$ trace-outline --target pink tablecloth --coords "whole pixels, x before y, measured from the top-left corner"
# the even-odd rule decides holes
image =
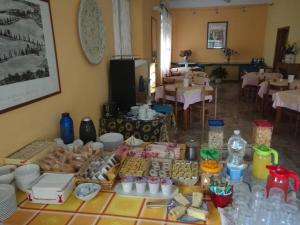
[[[258,96],[261,98],[263,98],[264,94],[268,93],[267,92],[267,88],[268,84],[267,81],[262,82],[259,86],[261,87],[259,87]],[[294,80],[291,84],[290,82],[289,89],[291,90],[300,89],[300,80]],[[286,79],[281,80],[283,81],[269,82],[273,85],[277,85],[275,84],[282,85],[288,85],[288,80]]]
[[[273,108],[282,107],[286,108],[300,112],[300,90],[298,89],[299,90],[295,90],[281,91],[277,92],[272,95],[273,101]]]
[[[260,74],[256,72],[250,72],[241,77],[242,81],[242,88],[243,88],[248,85],[250,85],[257,86],[259,82],[259,79],[263,79],[267,80],[278,79],[282,78],[282,74],[278,73],[266,73]]]
[[[177,101],[183,103],[184,105],[183,107],[185,111],[189,106],[189,105],[193,104],[197,102],[203,101],[203,99],[207,100],[212,101],[212,96],[206,96],[204,97],[202,89],[205,88],[205,90],[213,90],[212,86],[194,85],[190,87],[183,87],[181,83],[177,83],[175,84],[170,84],[166,86],[167,91],[168,90],[173,90],[177,87]],[[156,88],[155,96],[155,100],[158,101],[163,98],[164,94],[163,92],[164,92],[163,86],[160,86]],[[166,96],[166,100],[175,101],[174,97],[170,96]]]

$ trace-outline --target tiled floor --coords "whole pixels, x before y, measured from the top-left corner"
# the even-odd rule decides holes
[[[63,205],[55,205],[35,204],[29,203],[26,199],[25,193],[17,192],[18,208],[16,212],[8,219],[3,223],[6,225],[164,225],[168,224],[172,225],[185,224],[175,221],[168,217],[166,208],[162,208],[150,209],[146,207],[146,202],[155,199],[134,198],[124,197],[112,192],[101,192],[93,200],[85,202],[79,200],[72,195],[69,198]],[[213,205],[211,201],[207,201],[210,212],[208,222],[202,222],[196,223],[202,225],[216,225],[220,224],[220,219],[218,215],[217,210]],[[194,190],[189,188],[187,189],[182,189],[181,192],[186,194],[190,193]]]
[[[228,138],[232,135],[234,129],[241,129],[241,135],[246,139],[248,143],[252,143],[252,135],[253,121],[256,119],[261,119],[262,117],[261,113],[256,108],[254,102],[247,101],[239,99],[239,84],[235,83],[222,83],[218,89],[218,97],[217,118],[225,120],[225,128],[224,133],[225,137],[224,141],[228,142]],[[296,170],[300,176],[300,133],[297,138],[294,134],[294,123],[287,120],[282,122],[279,134],[273,134],[272,141],[272,147],[276,149],[279,153],[279,159],[280,163],[288,168]],[[207,123],[204,132],[202,132],[200,120],[200,108],[195,108],[192,112],[192,119],[190,125],[190,129],[186,131],[183,130],[180,122],[177,130],[172,128],[169,132],[170,136],[170,140],[175,140],[179,143],[185,143],[187,140],[192,139],[196,140],[201,143],[207,143]],[[208,117],[213,118],[213,104],[210,104]],[[266,119],[274,120],[274,114],[269,114]]]

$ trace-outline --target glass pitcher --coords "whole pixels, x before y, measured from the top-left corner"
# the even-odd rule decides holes
[[[268,165],[267,168],[269,171],[269,175],[268,175],[266,187],[267,191],[267,195],[269,194],[269,190],[273,187],[277,187],[283,190],[285,194],[285,198],[287,197],[289,184],[289,178],[291,177],[294,181],[294,190],[296,191],[298,190],[299,180],[297,175],[294,171],[290,170],[287,169],[279,165]]]

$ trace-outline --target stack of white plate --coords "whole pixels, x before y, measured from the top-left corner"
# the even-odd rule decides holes
[[[4,184],[0,184],[0,221],[3,221],[10,217],[16,210],[17,208],[16,196],[15,189],[12,185]]]
[[[15,178],[16,186],[22,191],[26,192],[27,189],[31,187],[33,181],[35,181],[40,175],[40,169],[39,165],[35,164],[29,164],[18,167],[15,171]]]

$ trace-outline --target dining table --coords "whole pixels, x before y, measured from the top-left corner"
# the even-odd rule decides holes
[[[253,72],[249,72],[251,73],[247,73],[241,77],[242,81],[242,88],[246,87],[248,85],[254,86],[258,86],[260,80],[264,80],[268,81],[269,80],[282,79],[283,77],[283,75],[279,73],[265,73]]]
[[[166,90],[173,91],[177,88],[177,102],[183,103],[183,111],[184,129],[188,129],[189,125],[189,114],[190,106],[198,102],[204,102],[208,100],[210,103],[213,99],[213,96],[214,88],[208,84],[208,83],[204,85],[192,84],[189,86],[185,87],[182,82],[177,82],[179,83],[169,84],[165,85]],[[158,103],[159,100],[164,98],[164,87],[159,85],[156,89],[155,95],[155,99]],[[175,98],[172,96],[165,96],[166,99],[170,101],[175,101]]]
[[[207,73],[203,71],[199,70],[202,68],[198,67],[175,67],[170,69],[170,73],[174,76],[174,75],[176,76],[186,74],[190,74],[194,76],[205,77],[207,77]]]
[[[263,98],[264,94],[266,94],[268,89],[268,83],[274,86],[283,87],[287,87],[291,90],[300,89],[300,80],[298,79],[296,79],[289,83],[288,80],[289,79],[274,79],[276,80],[267,81],[263,81],[263,82],[259,84],[259,88],[258,93],[257,93],[260,98]],[[274,93],[269,93],[272,94]]]
[[[295,89],[293,90],[279,91],[275,93],[272,95],[273,105],[272,105],[276,110],[275,122],[274,127],[275,132],[277,132],[278,134],[279,129],[279,125],[281,120],[282,114],[282,112],[284,108],[292,110],[300,113],[300,89]]]

